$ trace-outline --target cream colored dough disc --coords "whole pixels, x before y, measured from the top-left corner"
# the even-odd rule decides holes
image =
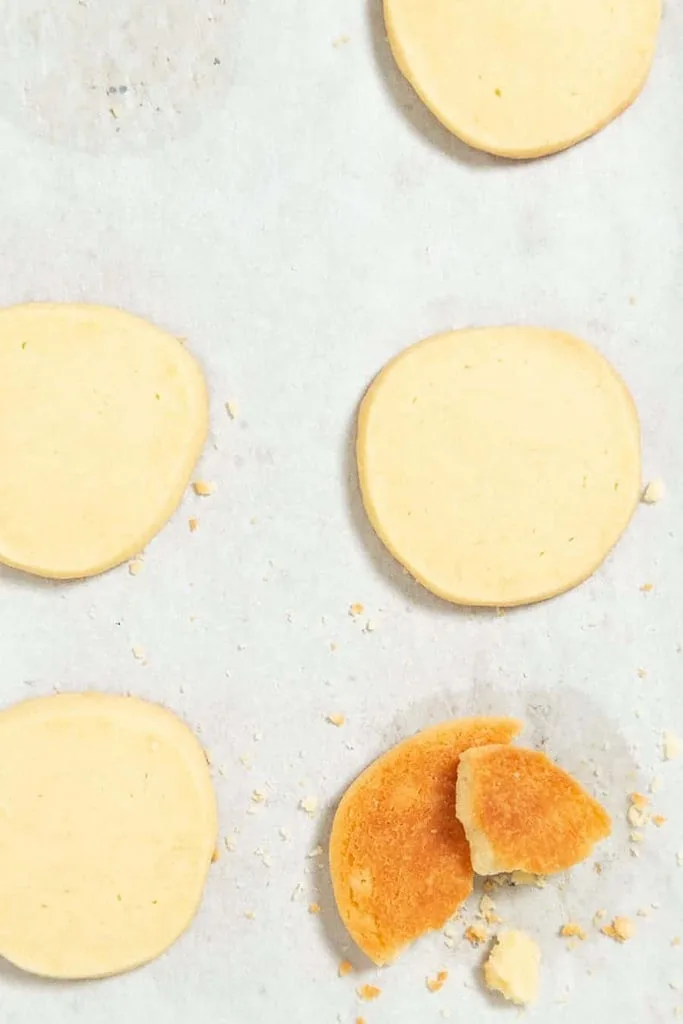
[[[177,339],[145,321],[118,310],[98,306],[37,303],[0,310],[0,562],[45,577],[74,578],[92,575],[110,568],[138,552],[162,528],[179,503],[204,442],[207,429],[207,395],[200,367]]]
[[[507,327],[457,331],[435,336],[407,349],[385,367],[368,390],[359,412],[357,455],[363,500],[373,527],[395,557],[429,590],[457,604],[499,606],[529,603],[551,597],[581,582],[597,568],[627,526],[640,494],[640,445],[637,413],[625,385],[605,359],[587,344],[567,334],[537,328]]]
[[[123,972],[147,962],[167,949],[188,926],[199,904],[217,837],[216,804],[204,751],[189,729],[169,711],[138,699],[91,693],[55,696],[26,701],[0,713],[0,955],[29,972],[53,978],[93,978]]]
[[[397,63],[420,97],[446,127],[476,149],[515,158],[530,158],[562,150],[598,131],[628,107],[642,89],[653,59],[661,13],[661,0],[434,0],[384,0],[388,37]]]

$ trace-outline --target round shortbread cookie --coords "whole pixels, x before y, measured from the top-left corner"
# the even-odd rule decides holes
[[[434,336],[402,352],[383,369],[368,390],[359,411],[357,450],[360,484],[365,508],[376,532],[394,556],[424,587],[452,602],[465,605],[506,606],[530,603],[554,596],[582,582],[600,565],[628,524],[640,496],[640,433],[636,409],[623,381],[605,359],[589,345],[568,334],[530,327],[506,327],[456,331]]]
[[[206,438],[208,414],[206,387],[199,366],[178,339],[143,320],[119,310],[99,306],[37,303],[0,310],[0,537],[0,561],[31,573],[52,578],[86,577],[111,568],[140,551],[168,520],[180,501]]]
[[[600,130],[633,102],[643,86],[653,60],[661,14],[660,0],[514,0],[383,0],[389,42],[400,69],[427,106],[448,129],[474,148],[513,158],[530,158],[560,151]]]
[[[167,709],[137,699],[90,693],[54,696],[27,701],[0,712],[0,954],[19,967],[44,977],[74,979],[100,977],[130,970],[160,955],[187,928],[199,905],[217,837],[217,811],[209,770],[203,749],[187,727]]]

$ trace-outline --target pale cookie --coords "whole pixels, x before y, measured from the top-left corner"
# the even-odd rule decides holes
[[[599,566],[627,526],[640,497],[640,438],[637,411],[623,382],[599,352],[570,335],[538,328],[505,327],[457,331],[435,336],[404,351],[383,369],[367,392],[359,411],[357,450],[360,484],[365,508],[376,531],[390,551],[416,579],[435,594],[461,605],[506,606],[529,603],[552,597],[582,582]]]
[[[88,577],[121,563],[140,552],[166,522],[180,502],[207,434],[207,394],[200,367],[177,339],[145,321],[118,310],[98,306],[39,303],[0,310],[0,561],[39,576],[66,578]]]
[[[427,106],[448,129],[475,148],[513,158],[529,158],[557,152],[597,132],[629,106],[643,87],[653,61],[661,13],[660,0],[514,0],[383,0],[389,42],[400,69]]]
[[[185,931],[199,905],[217,837],[216,803],[204,751],[189,729],[169,711],[138,699],[91,693],[55,696],[23,702],[0,713],[0,749],[2,753],[0,799],[0,955],[25,970],[45,977],[71,979],[100,977],[130,970],[160,955]]]

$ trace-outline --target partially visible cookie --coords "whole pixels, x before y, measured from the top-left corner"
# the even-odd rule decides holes
[[[562,150],[598,131],[627,108],[643,87],[653,61],[661,14],[661,0],[530,0],[383,0],[389,42],[400,69],[428,107],[446,127],[474,148],[513,158],[530,158]]]
[[[341,918],[358,947],[376,964],[388,964],[409,944],[428,931],[441,928],[472,890],[473,875],[468,844],[462,827],[454,813],[455,786],[459,760],[464,751],[474,746],[507,743],[521,730],[521,722],[506,718],[474,718],[456,720],[425,730],[397,745],[368,767],[348,789],[336,812],[330,842],[330,867],[335,896]]]
[[[163,953],[186,929],[199,906],[217,838],[217,808],[209,769],[203,748],[186,725],[171,712],[158,705],[134,698],[85,692],[28,700],[0,712],[0,808],[0,955],[26,971],[49,978],[78,979],[101,977],[133,969]]]
[[[469,841],[474,870],[477,874],[490,875],[519,870],[539,875],[552,874],[566,869],[588,857],[594,845],[611,834],[611,820],[606,811],[567,773],[551,762],[542,752],[504,745],[490,745],[467,751],[461,758],[456,789],[456,812]]]

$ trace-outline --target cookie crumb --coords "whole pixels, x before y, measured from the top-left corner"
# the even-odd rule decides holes
[[[629,799],[632,805],[633,805],[639,810],[644,810],[648,806],[649,802],[648,798],[644,795],[638,792],[629,793]]]
[[[139,645],[135,645],[131,650],[134,658],[139,661],[145,661],[145,652],[143,647]]]
[[[233,400],[230,400],[225,403],[225,408],[228,415],[231,420],[237,419],[239,412],[239,406],[237,402]]]
[[[339,964],[338,969],[338,977],[345,977],[353,972],[353,966],[348,960],[344,960]]]
[[[666,491],[664,483],[661,479],[656,479],[649,482],[644,489],[641,498],[642,502],[648,504],[655,504],[659,502],[664,498]]]
[[[219,847],[215,847],[211,859],[211,863],[216,863],[220,858],[220,851]]]
[[[516,870],[511,873],[510,878],[511,884],[515,886],[535,886],[539,888],[545,888],[547,883],[545,877],[520,870]]]
[[[442,970],[437,973],[436,978],[426,978],[426,987],[430,992],[435,993],[442,989],[448,977],[448,971]]]
[[[216,490],[216,486],[214,482],[198,480],[192,483],[193,490],[197,496],[204,497],[212,495]]]
[[[484,894],[480,899],[479,908],[479,913],[486,923],[490,925],[502,922],[502,918],[498,915],[494,901],[488,894]]]
[[[627,815],[628,823],[634,828],[638,828],[645,824],[647,820],[646,814],[633,804],[628,808]]]
[[[679,867],[683,867],[683,849],[676,854],[677,863]]]
[[[199,519],[196,517],[189,517],[188,524],[190,532],[193,533],[197,531],[199,524]]]
[[[560,928],[560,935],[565,938],[574,938],[584,942],[587,938],[587,933],[581,925],[575,922],[569,922]]]
[[[604,926],[600,929],[603,934],[612,939],[618,942],[623,943],[631,939],[635,933],[635,927],[632,921],[628,917],[622,916],[618,916],[613,919],[612,923]]]
[[[262,791],[256,789],[252,791],[251,797],[252,803],[257,804],[261,804],[266,802],[266,794]]]
[[[318,845],[306,855],[310,859],[314,859],[319,857],[323,855],[323,847],[320,845]]]
[[[606,915],[606,910],[601,908],[595,912],[593,919],[593,923],[596,928],[605,917]]]
[[[365,1001],[372,1001],[376,999],[380,996],[382,991],[379,987],[369,984],[365,984],[356,990],[359,998]]]
[[[226,836],[223,841],[225,849],[229,852],[235,852],[236,848],[236,842],[234,836]]]
[[[363,604],[357,602],[351,604],[349,608],[349,615],[354,618],[362,615],[365,609]]]
[[[467,927],[464,933],[464,938],[472,945],[476,947],[488,940],[489,936],[488,930],[482,925],[475,924]]]
[[[541,954],[538,945],[524,932],[508,930],[499,935],[495,946],[484,965],[484,976],[487,987],[491,990],[499,992],[508,1000],[518,1005],[525,1005],[534,1001],[538,995]]]
[[[350,41],[350,37],[347,35],[342,35],[338,37],[333,41],[333,45],[336,49],[346,44]]]
[[[679,757],[681,749],[681,743],[679,737],[670,730],[665,730],[663,734],[663,759],[666,761],[673,760]]]
[[[665,816],[660,814],[654,815],[651,819],[652,823],[658,828],[660,828],[665,824],[667,820]]]
[[[320,914],[321,910],[321,906],[317,902],[313,902],[309,904],[308,909],[309,914],[315,915]]]
[[[640,679],[645,679],[647,676],[647,670],[643,668],[638,668],[637,670],[637,674]]]
[[[646,593],[652,592],[654,588],[654,584],[650,582],[646,582],[640,586],[640,591]]]
[[[144,566],[143,560],[140,558],[136,558],[131,561],[128,565],[128,571],[131,576],[137,576],[142,570]]]
[[[331,724],[337,727],[342,727],[345,723],[346,719],[344,715],[340,713],[331,713],[326,716],[326,721]]]
[[[318,808],[318,799],[312,796],[302,798],[299,802],[299,808],[311,817],[316,815]]]

